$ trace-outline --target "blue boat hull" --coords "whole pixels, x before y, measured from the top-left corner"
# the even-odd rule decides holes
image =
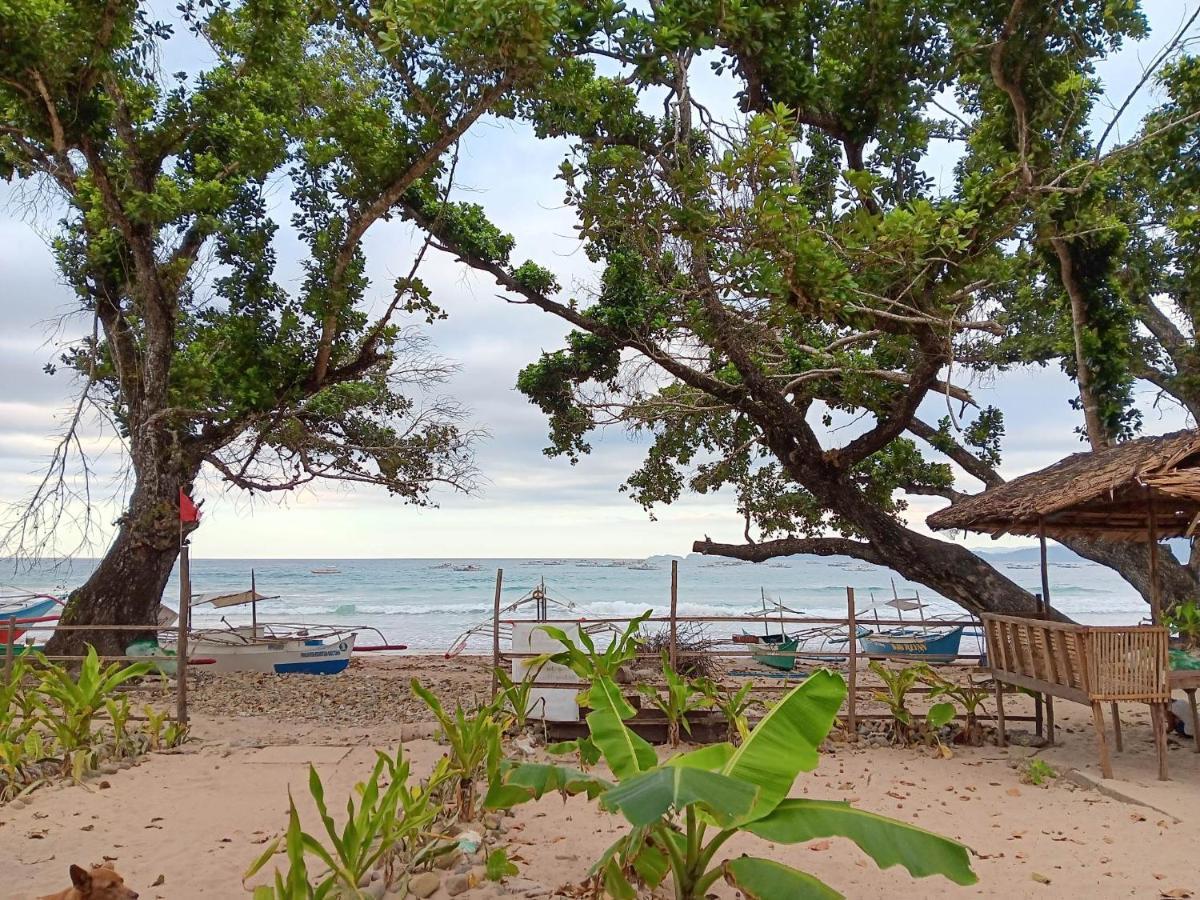
[[[917,659],[929,661],[950,661],[958,657],[963,631],[963,627],[956,627],[948,630],[903,629],[887,632],[873,632],[860,638],[860,646],[866,655],[896,658]]]

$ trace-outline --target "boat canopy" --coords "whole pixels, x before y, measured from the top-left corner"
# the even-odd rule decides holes
[[[272,598],[261,594],[254,590],[244,590],[233,592],[209,592],[192,595],[191,605],[194,607],[199,605],[210,604],[216,608],[222,608],[246,604]]]
[[[873,603],[861,608],[859,611],[863,611],[877,609],[884,607],[890,607],[900,611],[913,611],[926,608],[929,605],[922,602],[916,598],[897,598]]]

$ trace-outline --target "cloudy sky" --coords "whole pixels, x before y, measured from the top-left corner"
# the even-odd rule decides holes
[[[210,479],[196,492],[205,499],[205,523],[194,539],[195,553],[211,557],[254,557],[623,556],[688,552],[694,538],[740,540],[741,526],[731,496],[689,497],[658,511],[656,522],[616,489],[645,451],[645,444],[616,429],[595,434],[592,454],[577,465],[544,456],[546,420],[514,390],[516,373],[541,351],[559,348],[565,329],[553,317],[500,300],[492,284],[444,258],[432,258],[422,272],[451,317],[428,330],[438,350],[461,367],[444,391],[471,408],[473,421],[490,433],[477,452],[484,482],[477,496],[440,494],[436,509],[413,509],[373,490],[306,490],[282,499],[252,501]],[[57,279],[47,242],[57,211],[49,200],[0,183],[0,503],[18,503],[36,484],[73,397],[70,377],[42,373],[64,339],[79,335],[79,320],[58,321],[71,311],[71,297]],[[593,276],[573,234],[573,217],[561,204],[561,184],[552,179],[564,147],[535,141],[519,127],[492,122],[479,127],[464,143],[459,169],[460,195],[484,204],[494,221],[518,238],[514,259],[532,258],[556,271],[564,285],[587,288]],[[1027,370],[971,386],[981,404],[999,405],[1007,419],[1004,474],[1010,477],[1045,465],[1080,448],[1074,430],[1079,416],[1070,409],[1071,385],[1055,370]],[[1147,62],[1195,7],[1194,0],[1155,0],[1143,3],[1154,30],[1147,41],[1126,48],[1101,68],[1112,97],[1124,98]],[[366,243],[375,300],[385,299],[393,278],[409,269],[413,235],[401,225],[385,224],[370,232]],[[1153,394],[1144,389],[1146,433],[1167,431],[1187,424],[1175,410],[1152,408]],[[119,469],[119,446],[108,440],[94,443],[103,492],[113,486],[103,478]],[[914,497],[909,518],[916,524],[942,501]],[[1133,132],[1138,113],[1154,100],[1148,95],[1125,115],[1123,134]],[[281,254],[282,277],[300,280],[286,246]],[[99,508],[99,521],[110,523],[116,512],[112,505]],[[279,208],[286,204],[286,188],[279,189]],[[74,545],[73,533],[60,549]]]

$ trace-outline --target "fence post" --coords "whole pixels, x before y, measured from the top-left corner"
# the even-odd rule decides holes
[[[678,560],[672,559],[671,568],[670,622],[669,627],[669,655],[671,668],[678,672],[677,653],[677,614],[678,592]]]
[[[11,681],[11,672],[14,664],[13,660],[15,648],[16,615],[10,617],[6,641],[5,675],[7,681]]]
[[[181,726],[188,723],[187,694],[188,641],[190,624],[190,604],[191,598],[190,569],[187,543],[182,541],[179,566],[180,584],[180,596],[178,621],[177,658],[177,708],[176,719]]]
[[[848,659],[848,713],[847,718],[848,740],[852,742],[857,741],[857,712],[856,708],[857,690],[857,636],[855,594],[854,587],[847,586],[847,617]]]
[[[491,684],[491,695],[495,697],[498,687],[498,680],[497,671],[500,665],[500,636],[499,621],[502,589],[503,569],[497,568],[493,614],[493,638]]]

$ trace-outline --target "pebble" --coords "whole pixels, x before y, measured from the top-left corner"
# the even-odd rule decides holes
[[[422,872],[413,876],[409,881],[408,889],[410,894],[418,898],[427,898],[437,891],[442,881],[436,872]]]
[[[444,885],[446,893],[450,896],[456,896],[463,893],[473,885],[469,874],[462,873],[448,876]]]

